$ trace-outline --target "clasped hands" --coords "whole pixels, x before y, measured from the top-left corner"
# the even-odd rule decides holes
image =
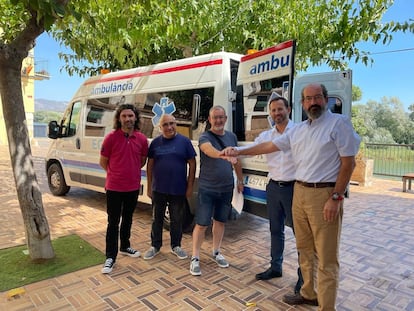
[[[232,164],[236,164],[237,162],[237,156],[239,155],[239,151],[234,147],[226,147],[225,149],[221,150],[219,154],[220,158],[228,161],[232,163]]]

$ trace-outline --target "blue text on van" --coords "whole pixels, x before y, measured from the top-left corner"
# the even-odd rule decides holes
[[[259,74],[268,71],[276,70],[280,67],[284,67],[289,66],[290,59],[290,55],[280,57],[276,57],[275,55],[272,55],[271,60],[265,61],[252,66],[249,72],[252,75]]]

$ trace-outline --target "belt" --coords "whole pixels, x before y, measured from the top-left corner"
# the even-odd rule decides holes
[[[272,179],[270,179],[270,182],[275,183],[280,187],[292,186],[295,182],[294,180],[292,181],[276,181]]]
[[[296,183],[305,187],[318,188],[335,187],[336,182],[328,182],[310,183],[300,181],[296,181]]]

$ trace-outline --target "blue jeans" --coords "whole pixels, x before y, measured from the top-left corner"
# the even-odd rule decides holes
[[[199,188],[198,197],[199,206],[196,210],[195,220],[197,225],[204,226],[210,226],[212,218],[217,221],[224,223],[226,223],[229,218],[231,211],[232,207],[231,203],[233,195],[233,191],[229,192],[219,192],[211,191]]]
[[[106,190],[107,209],[108,221],[106,236],[106,258],[112,258],[115,262],[118,251],[118,232],[121,246],[120,244],[120,249],[122,250],[130,247],[130,234],[131,230],[133,213],[137,204],[137,200],[139,192],[138,190],[130,192],[121,192]],[[120,220],[122,225],[119,227]]]
[[[170,218],[170,229],[171,247],[172,249],[177,246],[181,246],[182,234],[182,225],[186,199],[185,195],[171,195],[153,191],[152,196],[153,219],[151,233],[152,246],[159,250],[162,246],[162,238],[164,218],[166,207],[168,206]]]
[[[283,272],[282,271],[283,256],[285,240],[285,234],[284,232],[285,224],[293,229],[292,210],[293,189],[293,185],[281,185],[270,180],[266,187],[267,201],[267,210],[270,224],[271,242],[271,267],[273,271]]]

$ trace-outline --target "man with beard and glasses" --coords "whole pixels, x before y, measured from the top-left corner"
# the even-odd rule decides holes
[[[220,251],[221,244],[224,234],[225,224],[229,217],[232,207],[231,200],[232,202],[234,183],[233,168],[237,176],[237,190],[240,194],[243,190],[242,173],[241,163],[237,163],[233,165],[230,162],[222,160],[219,152],[227,146],[237,146],[237,139],[235,134],[225,130],[225,124],[227,120],[225,109],[221,106],[213,106],[209,112],[208,120],[212,127],[202,134],[199,139],[200,159],[199,187],[198,198],[199,205],[196,210],[195,217],[196,224],[193,230],[192,239],[192,256],[190,266],[190,273],[195,276],[201,275],[200,264],[200,249],[205,237],[205,231],[212,221],[212,259],[222,268],[227,268],[229,264]]]
[[[355,156],[359,150],[360,139],[354,130],[350,121],[346,116],[332,113],[328,110],[328,92],[323,84],[308,84],[302,91],[302,105],[309,119],[302,122],[286,133],[270,142],[265,142],[243,150],[233,147],[226,148],[222,153],[223,157],[243,155],[252,155],[265,154],[281,150],[286,151],[291,150],[296,169],[292,209],[297,248],[299,253],[300,267],[303,275],[304,283],[299,293],[288,294],[283,297],[283,301],[291,305],[304,304],[319,305],[319,310],[336,310],[335,305],[339,280],[339,245],[342,222],[344,194],[355,166]],[[314,271],[317,266],[317,276],[315,280]]]
[[[136,107],[130,104],[121,104],[116,111],[114,118],[114,130],[105,137],[101,149],[100,164],[107,173],[105,186],[106,194],[108,222],[106,236],[106,260],[102,269],[102,273],[106,274],[112,272],[118,253],[118,233],[120,241],[120,253],[132,257],[139,257],[141,253],[130,246],[130,235],[133,213],[136,206],[140,187],[141,175],[141,168],[145,165],[148,151],[148,145],[147,138],[139,130],[139,113]]]

